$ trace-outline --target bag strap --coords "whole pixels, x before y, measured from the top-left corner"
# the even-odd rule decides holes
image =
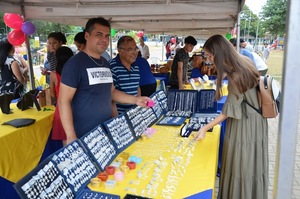
[[[244,95],[243,102],[244,102],[256,111],[260,114],[262,115],[262,113],[261,109],[258,109],[256,108],[247,101],[246,100]]]

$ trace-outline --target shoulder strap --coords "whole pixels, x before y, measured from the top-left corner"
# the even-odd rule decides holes
[[[260,114],[262,114],[262,113],[261,109],[258,109],[256,108],[247,101],[246,100],[244,96],[243,101],[244,102],[256,111]]]

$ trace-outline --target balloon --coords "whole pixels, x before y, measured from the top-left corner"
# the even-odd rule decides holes
[[[143,37],[144,35],[143,31],[138,31],[137,34],[138,37]]]
[[[35,32],[35,28],[34,24],[28,21],[24,22],[22,25],[22,29],[23,33],[25,33],[27,35],[33,34]]]
[[[228,33],[224,36],[229,40],[230,40],[232,36],[230,33]]]
[[[12,45],[17,46],[21,45],[25,40],[26,38],[25,34],[21,31],[23,30],[15,30],[11,31],[8,35],[8,40]]]
[[[17,30],[21,30],[23,21],[24,21],[22,17],[18,14],[10,13],[5,13],[3,18],[5,23],[8,27],[13,28]]]
[[[174,45],[176,42],[176,38],[171,38],[171,41]]]
[[[115,29],[111,29],[111,36],[114,37],[116,33],[116,30]]]

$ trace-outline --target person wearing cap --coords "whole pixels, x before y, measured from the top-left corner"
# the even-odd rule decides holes
[[[249,51],[250,52],[255,52],[251,44],[250,44],[244,40],[242,39],[240,39],[240,44],[242,48]]]
[[[171,89],[178,89],[182,90],[186,87],[184,87],[184,83],[188,82],[187,75],[188,66],[189,62],[189,54],[194,48],[197,44],[196,40],[193,36],[189,36],[185,38],[184,43],[185,43],[184,47],[179,50],[178,51],[175,56],[171,67],[170,86]]]

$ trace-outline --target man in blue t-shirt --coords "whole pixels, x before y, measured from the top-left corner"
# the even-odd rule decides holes
[[[110,24],[105,18],[93,18],[88,20],[85,29],[86,46],[84,50],[70,58],[68,62],[64,66],[61,78],[60,91],[58,102],[62,124],[66,133],[67,139],[67,144],[84,135],[100,124],[112,117],[112,109],[111,102],[115,101],[123,103],[134,104],[145,107],[148,99],[147,97],[136,97],[125,93],[115,89],[112,83],[113,81],[109,63],[100,55],[108,48],[110,33]]]
[[[114,85],[116,89],[124,92],[130,95],[136,96],[140,96],[141,94],[139,86],[140,77],[138,65],[134,64],[136,60],[138,52],[138,48],[137,48],[135,40],[130,36],[123,36],[118,40],[117,47],[119,52],[117,56],[110,61],[111,68],[113,79]],[[132,107],[132,105],[125,104],[121,103],[116,103],[117,111],[113,110],[113,115],[117,115],[123,113],[128,109]],[[114,109],[114,104],[113,107]]]
[[[245,49],[243,49],[240,45],[240,54],[241,54],[247,57],[251,60],[252,60],[253,64],[254,62],[255,64],[254,57],[251,52]],[[237,40],[234,38],[233,38],[229,40],[234,47],[238,46],[237,45]]]

